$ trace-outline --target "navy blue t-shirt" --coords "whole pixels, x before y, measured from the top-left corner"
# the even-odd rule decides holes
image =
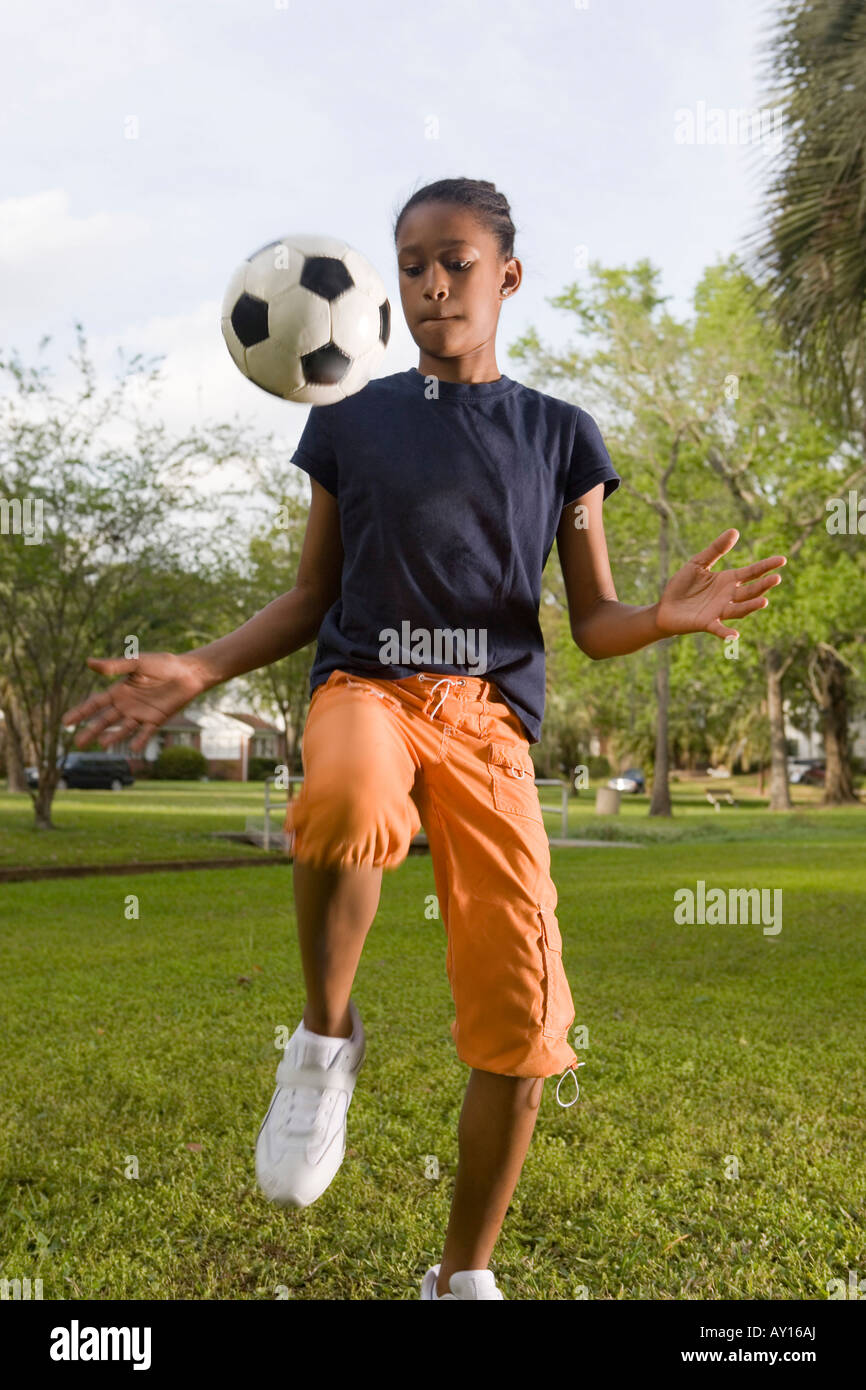
[[[337,498],[344,555],[341,593],[321,623],[309,694],[337,668],[379,679],[401,679],[427,670],[490,680],[522,721],[530,743],[539,741],[545,702],[545,653],[539,615],[543,571],[565,506],[602,481],[607,498],[621,483],[593,418],[580,408],[506,377],[476,385],[443,381],[411,369],[370,381],[362,390],[335,404],[312,407],[292,461]]]

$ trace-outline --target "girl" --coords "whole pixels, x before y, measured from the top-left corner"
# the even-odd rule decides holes
[[[399,866],[421,824],[427,833],[447,944],[446,967],[456,1010],[451,1026],[458,1056],[471,1070],[459,1124],[459,1165],[442,1258],[423,1275],[421,1299],[502,1299],[488,1264],[533,1133],[545,1077],[579,1066],[567,1037],[575,1011],[564,969],[548,841],[534,784],[529,746],[539,739],[544,705],[544,647],[538,619],[543,568],[556,538],[575,643],[593,660],[628,653],[671,634],[705,630],[722,637],[737,634],[724,624],[763,606],[784,556],[713,575],[709,567],[738,540],[728,529],[673,576],[657,603],[637,608],[617,601],[605,544],[601,503],[620,483],[595,422],[586,412],[499,374],[494,342],[502,303],[522,283],[509,204],[490,182],[458,178],[431,183],[410,197],[394,225],[402,308],[419,352],[419,367],[377,379],[340,403],[311,410],[293,461],[311,476],[311,507],[295,586],[230,635],[186,654],[146,653],[134,660],[89,660],[92,669],[126,678],[68,713],[65,723],[100,715],[76,740],[79,746],[121,720],[102,746],[132,735],[131,749],[139,752],[160,723],[203,691],[289,654],[318,637],[303,744],[304,783],[286,815],[307,1004],[277,1070],[277,1086],[257,1139],[256,1172],[263,1191],[277,1203],[308,1206],[330,1185],[345,1155],[347,1111],[365,1051],[365,1032],[351,991],[362,948],[378,906],[383,869]]]

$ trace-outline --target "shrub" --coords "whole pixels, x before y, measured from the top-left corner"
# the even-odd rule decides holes
[[[207,771],[207,760],[201,752],[190,746],[168,746],[162,750],[155,762],[153,774],[156,778],[178,780],[196,780]]]
[[[266,777],[274,775],[279,763],[278,759],[259,757],[251,757],[248,762],[247,781],[263,781]]]

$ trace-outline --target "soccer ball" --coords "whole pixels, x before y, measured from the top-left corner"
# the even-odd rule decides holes
[[[357,392],[368,382],[381,361],[390,335],[390,307],[382,280],[366,258],[342,240],[324,235],[288,235],[251,254],[232,275],[222,306],[222,330],[229,352],[241,372],[259,387],[286,400],[322,405],[333,403]]]

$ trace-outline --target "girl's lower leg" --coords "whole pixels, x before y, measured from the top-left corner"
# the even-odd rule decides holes
[[[333,1037],[349,1037],[352,1031],[348,1005],[357,968],[367,934],[377,912],[383,869],[324,869],[294,859],[293,866],[294,895],[297,918],[299,942],[308,1000],[303,1015],[303,1024],[313,1032]]]
[[[436,1289],[438,1296],[449,1291],[450,1274],[462,1270],[487,1268],[509,1204],[517,1184],[532,1136],[543,1092],[544,1078],[513,1077],[472,1069],[458,1126],[459,1158],[454,1194]]]

